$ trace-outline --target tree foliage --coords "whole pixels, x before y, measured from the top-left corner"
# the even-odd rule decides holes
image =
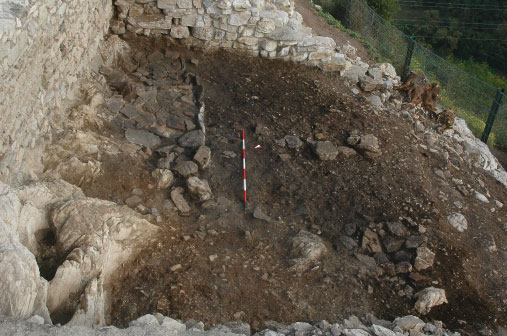
[[[367,0],[369,6],[374,9],[377,13],[385,19],[389,21],[393,18],[395,14],[399,11],[400,7],[398,0]]]

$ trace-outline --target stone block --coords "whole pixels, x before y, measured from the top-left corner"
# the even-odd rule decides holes
[[[176,4],[178,7],[179,8],[185,9],[189,9],[193,7],[193,5],[192,0],[176,0]]]
[[[242,26],[247,24],[251,16],[251,13],[247,12],[244,12],[240,13],[231,14],[228,20],[228,24],[234,26]]]
[[[191,35],[190,34],[188,27],[182,26],[174,26],[171,28],[170,35],[171,37],[177,39],[182,39],[187,38]]]
[[[157,0],[157,7],[161,9],[173,9],[176,4],[176,0]]]

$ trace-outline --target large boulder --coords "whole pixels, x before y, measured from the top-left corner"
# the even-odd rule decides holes
[[[309,232],[301,230],[291,241],[292,245],[291,253],[294,257],[291,262],[293,266],[290,268],[298,273],[302,273],[311,267],[314,263],[318,261],[323,254],[327,251],[327,249],[321,238],[318,236]]]
[[[76,308],[76,302],[69,300],[69,297],[79,297],[92,280],[100,275],[104,280],[104,285],[108,285],[114,277],[117,270],[130,256],[144,244],[149,243],[150,239],[158,232],[159,228],[142,219],[137,212],[108,201],[91,198],[85,198],[67,202],[55,208],[52,214],[52,228],[57,238],[56,243],[57,252],[61,256],[67,256],[65,261],[58,269],[49,286],[47,305],[51,313],[62,314],[71,314]]]

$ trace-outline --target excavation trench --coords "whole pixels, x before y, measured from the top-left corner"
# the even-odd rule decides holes
[[[359,96],[354,96],[339,74],[324,73],[317,69],[282,61],[260,59],[222,51],[203,53],[157,39],[136,37],[127,41],[132,49],[132,56],[125,56],[117,67],[101,69],[110,87],[104,92],[105,106],[99,112],[101,123],[85,123],[84,130],[118,143],[126,150],[120,152],[104,150],[92,155],[77,153],[80,159],[100,162],[101,173],[89,178],[69,170],[62,178],[80,187],[87,196],[128,205],[160,229],[157,240],[117,269],[114,279],[108,285],[108,322],[120,327],[145,314],[156,312],[186,321],[193,319],[210,326],[234,320],[248,321],[254,329],[262,329],[266,321],[276,321],[287,324],[298,321],[339,321],[354,314],[363,317],[369,314],[388,320],[413,312],[414,293],[431,285],[445,289],[450,302],[434,310],[428,318],[441,320],[450,328],[476,330],[485,323],[505,324],[504,305],[492,299],[493,287],[476,271],[462,267],[464,259],[471,265],[488,256],[460,244],[445,224],[445,215],[453,205],[438,198],[441,190],[447,190],[433,174],[433,168],[441,166],[441,157],[420,149],[412,124],[390,112],[373,108]],[[213,195],[208,201],[198,201],[189,192],[187,179],[176,173],[170,186],[157,186],[161,177],[153,173],[157,169],[175,169],[181,162],[192,161],[198,147],[184,147],[177,141],[183,134],[199,128],[198,115],[201,105],[205,104],[206,144],[211,150],[210,166],[191,173],[208,182]],[[359,153],[329,161],[319,161],[310,143],[317,140],[326,140],[350,148],[346,141],[353,132],[376,135],[382,154],[372,157]],[[294,269],[294,239],[301,231],[311,232],[322,242],[326,252],[300,270]],[[414,265],[417,245],[406,245],[411,238],[436,252],[436,266],[420,271],[398,271],[397,264]],[[505,190],[480,171],[464,166],[463,182],[474,186],[479,177],[491,193],[506,197]],[[242,201],[241,130],[246,130],[249,209],[244,213]],[[470,218],[492,218],[492,213],[473,201],[465,209]],[[172,191],[179,187],[192,210],[180,211],[171,200]],[[374,231],[382,241],[379,252],[365,244],[364,234]],[[402,237],[395,237],[388,229],[389,222],[398,222],[404,230]],[[143,139],[125,140],[132,131],[146,131]],[[47,262],[42,275],[50,279],[54,270],[54,264]],[[140,145],[142,141],[152,141],[155,134],[160,143]],[[505,243],[505,233],[500,233],[496,245]],[[46,164],[49,173],[57,164],[49,160]],[[45,233],[49,247],[52,235]],[[495,216],[505,216],[505,210],[501,210]],[[259,219],[259,212],[270,218]],[[48,253],[47,260],[58,257]]]

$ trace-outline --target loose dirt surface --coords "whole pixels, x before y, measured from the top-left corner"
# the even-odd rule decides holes
[[[199,175],[209,180],[215,201],[204,204],[193,201],[189,216],[181,216],[167,204],[170,190],[157,190],[151,174],[159,157],[156,152],[138,147],[129,148],[124,139],[125,120],[119,121],[114,115],[102,126],[89,129],[125,144],[119,153],[104,153],[94,158],[102,163],[102,174],[93,180],[69,179],[80,186],[87,195],[123,203],[136,187],[143,200],[141,208],[135,207],[149,220],[165,229],[158,243],[147,249],[130,264],[123,265],[117,281],[109,290],[112,307],[110,322],[121,327],[139,316],[157,312],[179,319],[204,321],[209,326],[233,320],[244,320],[258,330],[267,319],[285,323],[322,320],[339,321],[353,314],[361,316],[372,312],[376,317],[391,320],[400,315],[415,314],[413,293],[429,286],[445,288],[449,303],[435,308],[426,318],[442,320],[448,328],[472,333],[486,325],[507,325],[506,209],[495,206],[493,200],[507,201],[507,191],[493,179],[452,153],[450,158],[422,147],[422,134],[415,132],[412,122],[373,108],[359,96],[355,96],[339,76],[288,62],[258,59],[231,53],[190,51],[178,46],[167,47],[158,40],[137,39],[129,42],[144,60],[156,50],[179,52],[185,71],[197,75],[195,89],[204,88],[201,100],[206,106],[207,145],[212,149],[211,166]],[[405,237],[426,236],[426,246],[436,254],[434,267],[420,272],[395,272],[394,264],[402,260],[414,263],[416,249],[401,247],[383,255],[385,261],[375,263],[372,252],[361,246],[365,229],[371,229],[383,238],[389,237],[385,222],[401,222],[408,231]],[[329,140],[338,146],[348,146],[345,141],[355,129],[360,134],[372,134],[379,139],[382,154],[373,160],[361,154],[347,158],[341,156],[332,161],[320,161],[311,149],[310,142],[317,139]],[[302,229],[320,236],[328,251],[306,271],[299,275],[291,269],[291,240]],[[242,201],[241,130],[245,129],[247,141],[248,210],[244,211]],[[468,220],[469,229],[461,234],[448,224],[446,218],[451,212],[462,212]],[[278,140],[293,134],[304,142],[298,150],[280,146]],[[254,218],[251,213],[257,208],[272,218],[270,222]],[[473,196],[472,188],[488,196],[490,203],[482,203]],[[340,239],[349,236],[359,247],[346,248]],[[236,158],[225,157],[224,150],[236,153]],[[174,186],[185,186],[184,179],[177,179]],[[154,214],[151,208],[157,208],[162,214]],[[448,175],[435,174],[437,168]],[[166,139],[162,146],[174,140]]]

